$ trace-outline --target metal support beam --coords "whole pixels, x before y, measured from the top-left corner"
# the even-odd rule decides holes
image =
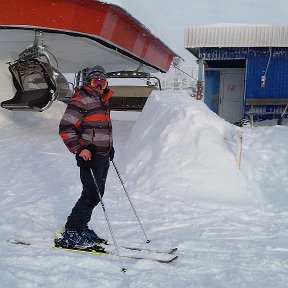
[[[196,99],[199,100],[203,99],[203,74],[204,66],[204,62],[202,58],[201,57],[198,61],[198,67],[199,65],[198,73],[197,88]]]

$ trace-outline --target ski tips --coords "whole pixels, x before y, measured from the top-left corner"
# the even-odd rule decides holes
[[[150,243],[151,242],[148,238],[146,241],[146,243]]]
[[[121,271],[123,273],[124,273],[128,270],[127,269],[123,267]]]

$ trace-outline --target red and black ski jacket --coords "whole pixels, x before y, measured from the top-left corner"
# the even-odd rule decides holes
[[[110,112],[107,100],[111,97],[113,93],[110,89],[106,89],[106,93],[102,96],[97,92],[93,90],[85,84],[81,89],[76,91],[71,99],[69,100],[68,105],[59,125],[59,133],[70,152],[77,154],[81,152],[81,150],[92,144],[94,145],[94,150],[96,154],[106,156],[108,155],[113,146],[112,133],[112,127],[110,117]]]

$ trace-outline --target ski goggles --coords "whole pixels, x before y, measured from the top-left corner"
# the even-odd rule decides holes
[[[90,86],[94,88],[101,88],[99,89],[104,90],[106,87],[107,89],[108,83],[105,79],[93,78],[91,78],[90,81]]]

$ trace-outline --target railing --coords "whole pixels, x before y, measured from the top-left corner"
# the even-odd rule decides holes
[[[283,117],[287,112],[288,98],[282,98],[257,99],[254,98],[250,99],[246,99],[246,106],[250,106],[250,108],[248,112],[247,112],[251,126],[253,126],[254,122],[254,116],[257,115],[279,115]]]

